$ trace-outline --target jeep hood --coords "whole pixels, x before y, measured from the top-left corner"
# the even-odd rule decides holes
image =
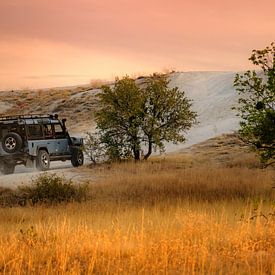
[[[79,146],[83,145],[84,141],[83,143],[83,138],[81,138],[71,137],[72,143],[74,145],[79,145]]]

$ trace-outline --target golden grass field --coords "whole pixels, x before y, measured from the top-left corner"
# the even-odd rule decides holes
[[[103,165],[93,168],[82,168],[87,172],[101,176],[101,180],[89,185],[89,199],[82,203],[72,203],[60,205],[46,205],[8,208],[0,208],[0,273],[7,274],[171,274],[275,274],[275,191],[272,187],[275,181],[274,169],[252,169],[245,167],[219,167],[205,163],[196,165],[184,156],[178,155],[160,159],[156,158],[151,161],[138,163],[126,163]]]

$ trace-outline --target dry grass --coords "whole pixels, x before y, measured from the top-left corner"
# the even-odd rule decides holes
[[[231,133],[233,134],[225,134],[207,140],[198,144],[193,145],[191,148],[181,150],[180,154],[184,157],[188,156],[190,158],[198,165],[203,166],[207,166],[211,165],[221,167],[236,167],[240,168],[244,167],[251,168],[261,168],[262,164],[260,163],[259,158],[254,151],[252,151],[250,147],[238,138],[237,134]],[[178,157],[178,152],[175,156]]]
[[[136,202],[153,202],[168,201],[172,202],[178,199],[186,199],[190,201],[199,201],[216,202],[235,199],[244,201],[250,198],[263,198],[267,200],[271,200],[275,199],[275,195],[272,189],[275,180],[273,171],[257,170],[253,170],[246,168],[221,168],[219,169],[210,167],[200,168],[183,168],[177,163],[176,167],[173,163],[161,162],[154,162],[137,165],[121,164],[117,166],[113,165],[110,169],[107,179],[93,187],[93,192],[98,189],[103,194],[125,201]]]
[[[90,82],[90,86],[95,89],[100,89],[102,86],[107,85],[111,82],[109,81],[108,81],[100,79],[92,79]]]
[[[173,274],[269,274],[275,273],[275,220],[274,189],[271,188],[274,183],[274,171],[242,168],[188,168],[188,162],[175,158],[138,164],[129,163],[106,165],[90,170],[91,174],[105,174],[105,179],[90,186],[90,200],[84,203],[74,203],[52,207],[0,208],[0,273],[40,274],[87,274],[91,273],[104,274],[154,274],[158,273]]]
[[[1,258],[0,266],[3,273],[22,273],[41,274],[72,273],[76,274],[93,272],[99,274],[112,273],[168,273],[172,274],[176,273],[237,274],[270,274],[275,271],[274,263],[275,225],[273,220],[267,224],[259,218],[255,221],[247,219],[251,216],[249,207],[222,205],[199,205],[179,204],[171,206],[163,206],[132,208],[124,207],[117,205],[117,209],[109,206],[102,209],[91,203],[56,208],[14,209],[12,213],[8,213],[1,210],[1,219],[5,224],[1,229]],[[227,213],[232,210],[236,211],[234,216]],[[245,218],[241,220],[243,213]]]

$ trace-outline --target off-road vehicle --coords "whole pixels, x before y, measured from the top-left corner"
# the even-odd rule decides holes
[[[27,167],[32,167],[36,166],[37,170],[45,171],[50,168],[50,161],[62,161],[71,160],[72,165],[75,167],[83,165],[84,158],[82,150],[83,142],[83,138],[78,138],[70,137],[65,125],[66,119],[59,120],[58,115],[41,115],[31,114],[33,115],[0,116],[0,169],[3,174],[13,174],[16,165],[24,165]]]

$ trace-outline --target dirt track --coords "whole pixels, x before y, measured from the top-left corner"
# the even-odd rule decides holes
[[[27,168],[23,166],[17,166],[14,174],[10,175],[4,175],[0,174],[0,187],[15,188],[21,185],[27,184],[31,183],[32,178],[33,179],[43,172],[40,172],[35,169]],[[48,173],[54,173],[72,180],[77,183],[86,181],[90,179],[90,175],[84,172],[82,168],[73,168],[70,162],[54,162],[56,163],[51,163],[51,167]]]

